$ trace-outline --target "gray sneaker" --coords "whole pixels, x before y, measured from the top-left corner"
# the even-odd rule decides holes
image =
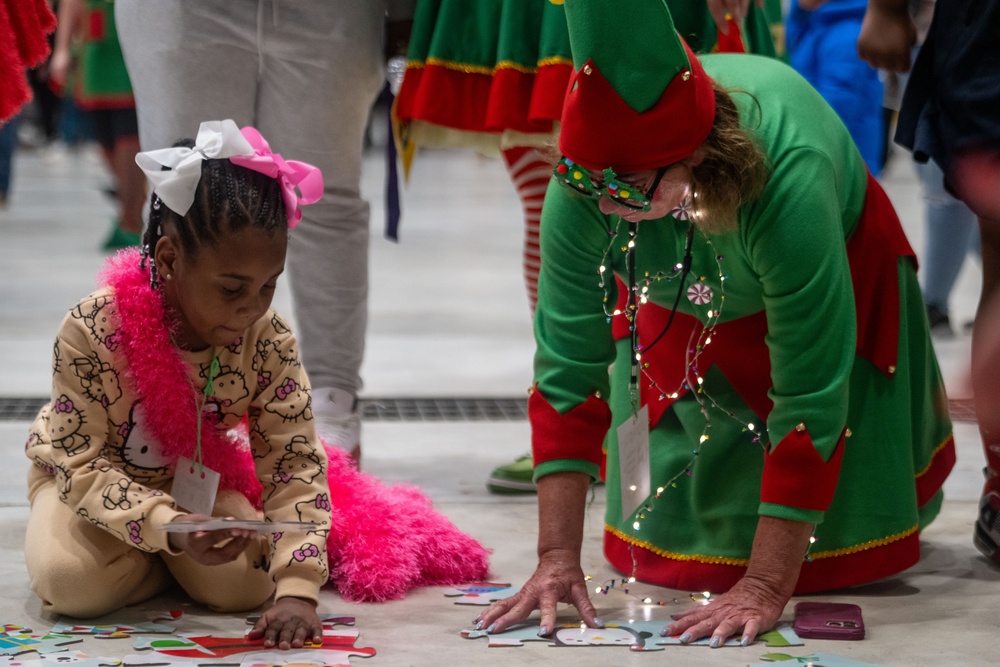
[[[349,392],[338,388],[322,387],[312,389],[312,411],[318,436],[325,444],[350,452],[357,462],[360,455],[361,414],[358,408],[357,398]]]

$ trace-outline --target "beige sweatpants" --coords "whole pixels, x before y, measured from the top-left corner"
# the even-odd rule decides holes
[[[40,597],[45,611],[81,618],[93,618],[150,598],[178,583],[191,598],[215,611],[238,612],[257,608],[273,595],[275,586],[269,575],[255,565],[268,550],[266,536],[252,544],[234,561],[218,566],[203,566],[186,555],[153,554],[141,551],[77,515],[59,499],[56,487],[51,480],[40,480],[28,491],[31,506],[25,541],[25,558],[32,590]],[[244,497],[236,493],[220,492],[213,515],[255,518],[256,511]]]

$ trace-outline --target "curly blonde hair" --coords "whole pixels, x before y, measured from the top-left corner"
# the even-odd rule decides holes
[[[770,165],[755,136],[741,125],[739,112],[731,95],[743,91],[727,91],[713,81],[716,101],[715,119],[711,131],[700,149],[704,156],[703,162],[692,168],[692,193],[695,197],[696,223],[705,233],[716,234],[734,231],[738,225],[738,214],[741,206],[759,197],[770,177]]]

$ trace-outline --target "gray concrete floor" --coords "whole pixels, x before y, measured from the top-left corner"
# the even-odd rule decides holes
[[[520,273],[520,207],[499,163],[466,153],[429,152],[419,155],[405,196],[401,243],[382,239],[382,159],[373,153],[366,161],[362,188],[373,204],[371,316],[364,374],[366,396],[520,396],[531,382],[532,338]],[[51,342],[63,313],[90,288],[103,256],[98,249],[114,210],[100,190],[110,182],[94,150],[75,155],[25,151],[17,155],[10,207],[0,212],[0,369],[0,397],[47,396]],[[915,568],[885,581],[812,599],[860,603],[869,629],[863,642],[812,641],[792,654],[820,651],[886,665],[996,665],[1000,574],[971,547],[971,532],[981,481],[982,458],[974,424],[957,424],[959,462],[946,487],[948,498],[941,516],[922,536],[925,556]],[[527,423],[407,423],[365,423],[363,435],[365,468],[387,481],[409,481],[421,485],[445,514],[492,549],[495,577],[521,583],[533,570],[536,511],[533,499],[490,496],[482,483],[491,468],[528,450]],[[483,641],[462,640],[457,631],[471,623],[476,609],[454,605],[437,589],[422,589],[395,603],[356,605],[342,601],[334,590],[323,591],[321,610],[356,615],[360,646],[374,646],[379,654],[354,665],[485,665],[559,663],[586,665],[624,664],[747,665],[769,650],[760,645],[738,650],[672,646],[660,653],[634,654],[622,649],[557,650],[534,642],[522,648],[488,649]],[[27,422],[0,422],[0,576],[6,583],[0,601],[0,621],[47,630],[55,619],[46,616],[30,590],[23,562],[23,538],[28,515],[24,478],[27,465],[21,453]],[[923,242],[919,185],[905,157],[897,156],[883,180],[919,253]],[[595,599],[602,619],[641,618],[666,621],[671,607],[650,607],[617,591]],[[615,576],[600,556],[603,497],[598,493],[588,516],[583,568],[599,580]],[[963,335],[937,344],[952,395],[964,395],[969,339]],[[953,297],[953,319],[959,323],[973,316],[979,280],[979,265],[969,261]],[[235,634],[243,630],[241,618],[213,615],[190,604],[178,627]],[[93,655],[121,656],[132,651],[127,640],[90,640],[76,646]],[[636,585],[633,591],[659,600],[688,594]],[[291,316],[286,284],[280,288],[275,306]],[[151,603],[164,608],[184,602],[168,598]],[[568,607],[560,620],[578,621]]]

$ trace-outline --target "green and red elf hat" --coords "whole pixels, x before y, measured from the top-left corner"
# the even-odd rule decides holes
[[[570,80],[562,113],[559,146],[564,156],[588,169],[600,171],[608,167],[621,174],[659,168],[690,156],[703,143],[712,128],[715,112],[715,97],[712,84],[697,59],[676,30],[665,0],[564,0],[575,71]]]

